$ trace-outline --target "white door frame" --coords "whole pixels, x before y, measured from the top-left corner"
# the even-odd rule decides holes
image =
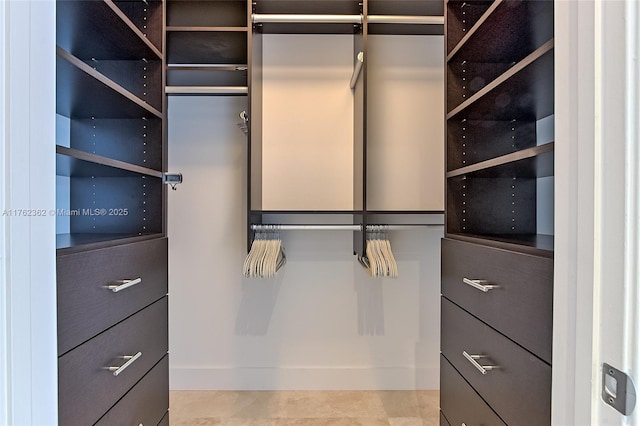
[[[638,358],[639,344],[636,333],[638,329],[638,272],[640,233],[640,197],[637,186],[639,174],[638,132],[639,110],[638,67],[640,24],[637,0],[556,0],[555,5],[556,176],[554,334],[552,420],[553,425],[640,425],[637,408],[633,418],[626,418],[601,401],[601,363],[607,362],[628,373],[637,373],[640,366]]]
[[[7,360],[7,338],[8,330],[7,315],[8,317],[7,304],[8,296],[6,284],[5,228],[5,221],[0,219],[0,424],[9,424],[9,399],[8,394],[9,372]],[[0,50],[3,54],[0,54],[0,176],[5,183],[5,153],[6,127],[5,104],[6,100],[5,93],[5,74],[7,50],[6,30],[7,24],[6,16],[7,4],[1,1],[0,6]],[[0,215],[5,209],[5,186],[0,184]]]
[[[27,212],[55,210],[55,66],[55,11],[55,0],[0,0],[2,25],[1,98],[2,145],[1,190],[2,199],[0,217],[4,241],[0,252],[6,255],[2,262],[0,284],[2,294],[0,346],[2,353],[0,368],[0,405],[1,423],[15,425],[57,425],[57,348],[55,250],[55,215],[37,216]],[[13,213],[3,216],[4,209]]]

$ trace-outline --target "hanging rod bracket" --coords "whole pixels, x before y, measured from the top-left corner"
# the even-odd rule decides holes
[[[360,51],[357,55],[353,73],[350,82],[350,88],[353,90],[355,87],[361,73],[364,61],[364,52]]]

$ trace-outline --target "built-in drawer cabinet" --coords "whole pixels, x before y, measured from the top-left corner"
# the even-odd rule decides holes
[[[472,314],[529,350],[547,362],[551,364],[552,346],[553,290],[553,259],[515,252],[449,239],[442,239],[442,294]]]
[[[446,359],[441,355],[440,366],[441,383],[440,394],[440,406],[446,422],[443,424],[441,419],[441,425],[448,425],[485,426],[507,426],[497,415],[482,399]]]
[[[73,254],[59,255],[57,259],[58,313],[58,354],[63,354],[108,328],[161,298],[167,294],[168,284],[167,259],[167,238],[162,238]]]
[[[166,356],[139,382],[111,409],[100,420],[95,426],[134,425],[157,425],[163,418],[169,407],[168,360],[168,356]]]
[[[58,364],[59,380],[59,424],[64,425],[85,425],[94,424],[148,372],[155,365],[168,353],[168,309],[167,297],[160,300],[76,348],[59,358]]]
[[[500,417],[509,426],[528,426],[549,425],[551,420],[551,366],[474,317],[447,299],[442,297],[441,315],[442,321],[441,346],[443,355]]]

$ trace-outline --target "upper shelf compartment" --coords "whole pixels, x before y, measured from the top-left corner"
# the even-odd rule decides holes
[[[58,47],[56,61],[57,113],[70,118],[145,118],[162,117],[162,113],[127,90],[69,53]],[[99,103],[96,99],[100,99]]]
[[[370,34],[411,35],[444,35],[444,4],[442,0],[368,0],[368,30]]]
[[[168,64],[221,64],[238,65],[247,64],[247,31],[217,31],[217,28],[213,28],[209,31],[181,31],[168,31],[167,38]]]
[[[56,4],[57,23],[56,38],[57,45],[81,59],[114,60],[136,60],[145,59],[150,60],[163,58],[161,51],[158,47],[160,43],[155,45],[122,10],[119,6],[125,1],[117,4],[110,0],[83,1],[79,0],[58,0]],[[153,22],[153,26],[162,26],[162,22],[158,23]],[[150,23],[142,30],[151,30]],[[144,2],[138,2],[143,6]]]
[[[362,8],[360,0],[334,0],[312,1],[280,0],[255,0],[253,10],[253,27],[255,31],[263,33],[286,34],[352,34],[360,32]],[[280,15],[298,15],[300,22],[292,20],[272,19]],[[330,19],[318,20],[321,14]],[[312,15],[316,15],[314,19],[304,19]]]
[[[448,50],[447,61],[494,63],[516,63],[525,56],[553,38],[554,19],[553,0],[536,0],[532,1],[518,0],[496,0],[475,23],[471,28],[465,31],[459,30],[458,37],[460,41]],[[456,2],[448,2],[449,16],[453,15],[452,10],[460,10],[463,18],[468,14],[475,15],[470,11],[466,13],[465,8],[469,8],[469,1],[464,7]],[[468,24],[475,20],[467,18],[462,20]]]
[[[194,27],[247,28],[247,4],[245,0],[205,1],[179,0],[169,0],[167,3],[167,26],[169,30],[172,27]]]
[[[450,0],[446,2],[446,24],[447,30],[446,45],[446,51],[448,55],[460,41],[471,29],[485,13],[493,3],[493,0],[470,1],[471,0]]]
[[[546,117],[554,113],[554,60],[553,39],[529,55],[446,115],[448,120],[455,118],[474,120],[534,120]]]

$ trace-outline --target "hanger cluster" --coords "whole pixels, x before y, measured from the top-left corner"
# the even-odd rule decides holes
[[[385,233],[381,232],[367,234],[366,249],[366,255],[368,259],[369,266],[368,271],[372,277],[383,277],[398,278],[398,267],[392,251],[390,242]]]
[[[282,243],[278,235],[274,233],[258,233],[255,238],[243,266],[243,275],[248,278],[273,278],[277,272],[286,262],[286,257]]]

